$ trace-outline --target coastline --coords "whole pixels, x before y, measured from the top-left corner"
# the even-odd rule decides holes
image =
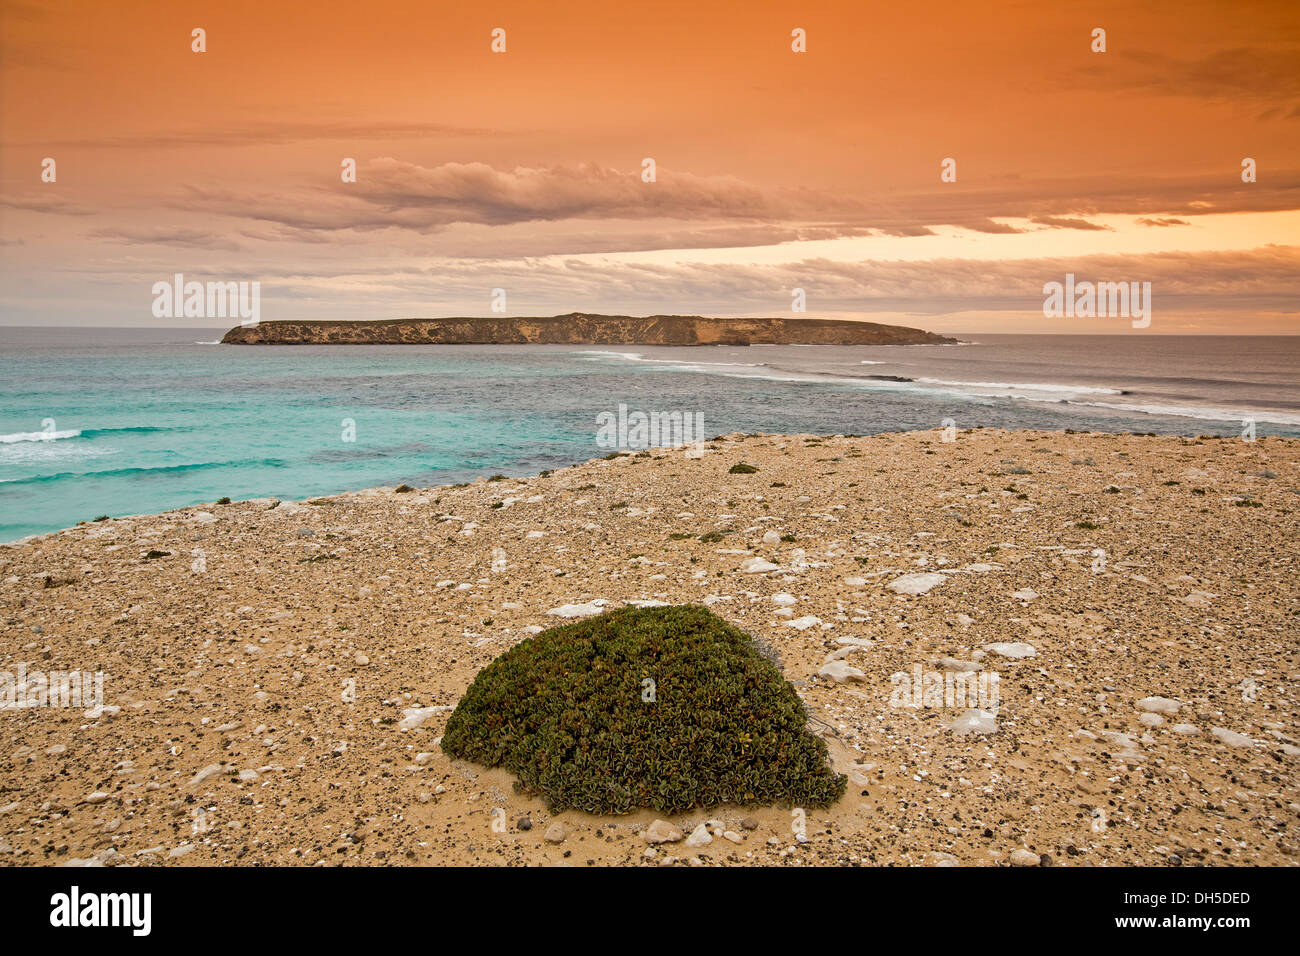
[[[96,522],[2,546],[5,671],[103,671],[102,708],[44,707],[0,712],[18,745],[0,759],[8,794],[0,811],[0,863],[562,863],[793,864],[800,863],[1007,864],[1018,850],[1064,864],[1293,864],[1300,731],[1295,712],[1295,541],[1300,535],[1300,439],[1257,440],[977,429],[944,442],[941,430],[846,436],[722,436],[697,460],[664,448],[588,462],[541,475],[398,492],[389,486],[299,502],[262,499]],[[649,855],[641,832],[655,814],[605,817],[563,812],[564,842],[543,839],[552,819],[540,801],[513,793],[509,774],[449,760],[436,745],[445,717],[479,668],[536,629],[633,601],[702,604],[775,648],[850,787],[830,810],[808,812],[807,842],[792,838],[789,809],[716,807],[671,818],[683,831],[715,819],[736,836],[698,849],[670,842]],[[961,732],[966,707],[891,706],[896,676],[922,671],[1000,674],[995,733]],[[490,828],[496,807],[506,809],[507,832]]]

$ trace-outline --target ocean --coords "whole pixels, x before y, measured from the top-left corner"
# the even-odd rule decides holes
[[[306,498],[379,485],[452,483],[494,474],[523,475],[591,459],[612,450],[598,440],[602,422],[635,412],[679,414],[704,421],[705,437],[735,431],[863,434],[950,426],[1093,430],[1241,436],[1249,420],[1257,435],[1300,436],[1300,337],[968,335],[965,345],[853,347],[803,346],[706,347],[454,346],[246,347],[217,345],[223,330],[0,327],[0,542],[54,530],[98,517],[158,512],[228,497]]]

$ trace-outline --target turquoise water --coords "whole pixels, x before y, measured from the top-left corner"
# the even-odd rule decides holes
[[[378,485],[450,483],[498,473],[529,474],[608,453],[597,441],[598,415],[618,409],[703,414],[706,436],[731,431],[841,432],[858,434],[956,425],[1237,435],[1247,414],[1256,418],[1257,434],[1300,435],[1300,338],[1163,339],[1128,337],[982,336],[978,344],[953,347],[782,347],[601,350],[562,346],[229,347],[210,344],[221,332],[204,330],[0,328],[0,542],[61,528],[96,517],[155,512],[228,497],[301,498]],[[347,441],[345,419],[355,423],[355,440]]]

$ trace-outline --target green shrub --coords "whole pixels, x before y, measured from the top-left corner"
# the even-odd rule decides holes
[[[729,474],[751,474],[760,471],[757,467],[744,462],[739,462],[729,469]]]
[[[515,789],[541,795],[553,813],[572,808],[594,813],[627,813],[644,806],[667,814],[724,803],[825,807],[843,795],[847,781],[827,766],[827,745],[806,730],[807,715],[799,697],[749,636],[698,605],[623,609],[547,630],[507,651],[480,671],[449,719],[441,743],[447,755],[509,770],[519,778]],[[653,700],[647,700],[648,681],[653,681]]]

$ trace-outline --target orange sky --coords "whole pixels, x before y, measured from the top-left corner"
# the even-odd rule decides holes
[[[167,277],[262,282],[262,319],[487,314],[492,288],[506,288],[511,314],[582,311],[790,315],[791,288],[805,289],[809,315],[858,316],[948,331],[1128,331],[1125,319],[1044,319],[1042,285],[1065,276],[1153,283],[1153,332],[1300,332],[1300,4],[1280,3],[933,3],[905,5],[663,2],[642,6],[589,3],[126,3],[0,3],[0,324],[152,324],[150,286]],[[1241,182],[1242,158],[1258,161],[1258,183]],[[358,182],[340,181],[342,158],[357,159]],[[939,182],[944,157],[957,160],[957,183]],[[191,52],[192,28],[207,30],[207,52]],[[506,53],[490,51],[492,28],[506,29]],[[1089,50],[1094,27],[1107,30],[1105,54]],[[790,51],[794,27],[807,31],[807,53]],[[657,182],[641,182],[642,158],[656,160]],[[44,157],[57,161],[57,182],[40,181]]]

